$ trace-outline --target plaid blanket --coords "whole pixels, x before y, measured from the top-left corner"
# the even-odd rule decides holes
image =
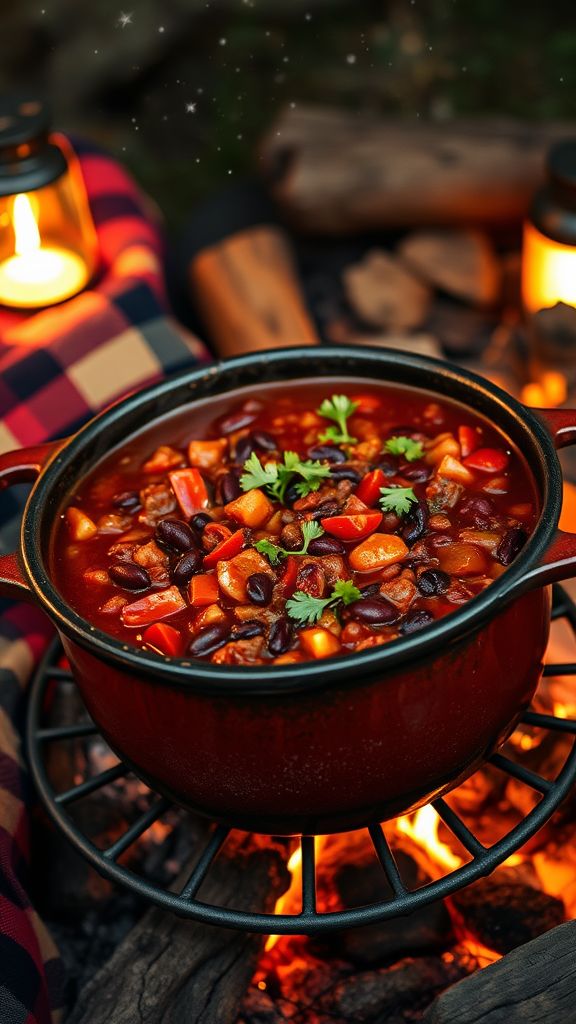
[[[204,346],[169,318],[162,276],[163,239],[156,211],[120,166],[95,148],[62,139],[74,171],[84,183],[97,232],[100,260],[98,278],[90,289],[62,305],[29,314],[0,310],[0,452],[71,434],[96,412],[125,393],[175,371],[210,358]],[[19,747],[18,725],[27,682],[51,635],[51,626],[37,609],[4,601],[0,607],[0,1024],[53,1024],[62,1018],[64,979],[59,953],[27,897],[26,881],[29,853],[26,806],[29,786]],[[18,523],[24,495],[19,487],[2,495],[2,551],[16,548]]]

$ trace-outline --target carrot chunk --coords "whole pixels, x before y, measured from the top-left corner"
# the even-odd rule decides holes
[[[177,587],[173,586],[164,590],[151,593],[137,601],[123,607],[121,613],[122,623],[128,627],[135,627],[147,625],[172,615],[185,609],[186,605]]]
[[[214,574],[199,574],[192,577],[189,586],[189,598],[190,604],[194,607],[202,607],[210,605],[214,603],[218,600],[219,594],[218,580]]]
[[[484,574],[486,570],[486,557],[480,548],[472,544],[463,542],[459,542],[435,549],[439,560],[441,569],[453,576],[472,576]]]
[[[275,508],[263,492],[256,488],[242,495],[225,506],[226,512],[230,517],[247,527],[254,528],[261,527],[272,515]]]
[[[401,538],[391,534],[374,533],[351,551],[349,557],[349,562],[352,569],[359,572],[369,572],[401,561],[408,553],[409,549]]]
[[[66,510],[65,517],[70,533],[73,539],[77,541],[82,541],[90,539],[96,535],[98,531],[96,524],[86,514],[76,507],[70,507]]]
[[[226,439],[222,438],[213,440],[192,440],[188,446],[188,459],[191,466],[203,469],[210,469],[219,465],[223,460],[228,444]]]

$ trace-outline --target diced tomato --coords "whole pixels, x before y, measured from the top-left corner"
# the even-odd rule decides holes
[[[354,495],[367,506],[370,507],[376,504],[380,496],[380,491],[381,487],[385,486],[386,480],[385,475],[381,469],[376,468],[365,476],[357,488]]]
[[[299,560],[294,556],[290,556],[287,557],[283,573],[280,581],[284,591],[284,596],[287,597],[291,596],[294,592],[299,568]]]
[[[144,626],[168,617],[185,609],[186,605],[177,587],[173,586],[164,590],[153,592],[135,602],[124,606],[121,611],[121,618],[124,625],[128,627],[135,627]]]
[[[164,655],[178,657],[182,648],[182,638],[180,632],[176,629],[168,624],[160,622],[147,627],[143,634],[143,641],[155,650]]]
[[[502,472],[508,465],[509,458],[506,452],[502,449],[490,448],[482,448],[476,450],[470,455],[463,460],[463,464],[467,467],[471,469],[489,473],[495,473]]]
[[[352,396],[351,401],[357,404],[357,408],[354,413],[358,415],[370,416],[379,412],[382,407],[382,403],[380,399],[375,396],[363,394]]]
[[[219,597],[219,591],[218,582],[216,576],[212,574],[197,574],[190,579],[189,590],[189,598],[190,604],[194,607],[204,607],[216,603]]]
[[[321,520],[321,524],[326,532],[344,541],[357,541],[367,537],[376,530],[382,520],[383,516],[381,512],[370,512],[366,514],[328,517]]]
[[[458,429],[458,438],[461,450],[461,455],[463,459],[470,455],[478,448],[479,438],[478,432],[472,427],[465,425],[461,425]]]
[[[201,511],[209,505],[209,499],[205,482],[197,468],[188,468],[177,470],[169,474],[170,483],[184,516],[189,519],[196,513]]]
[[[215,567],[218,561],[226,559],[231,559],[241,551],[245,542],[245,531],[241,528],[223,540],[210,552],[204,558],[204,566],[206,569]]]

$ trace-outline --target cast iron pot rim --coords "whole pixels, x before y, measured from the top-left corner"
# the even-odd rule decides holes
[[[321,346],[262,351],[225,360],[172,376],[129,396],[91,419],[52,459],[41,474],[30,495],[22,521],[21,554],[26,576],[40,605],[63,634],[96,657],[122,671],[130,671],[154,683],[182,687],[195,692],[243,697],[286,694],[319,689],[337,684],[358,685],[391,669],[406,668],[436,653],[441,655],[478,631],[500,611],[504,604],[522,592],[521,582],[527,571],[538,565],[555,532],[561,509],[562,475],[551,436],[537,416],[486,379],[441,360],[391,349],[380,350],[363,346]],[[289,379],[305,379],[305,361],[320,357],[326,365],[326,376],[339,376],[328,371],[340,364],[342,375],[362,377],[363,364],[379,362],[383,367],[400,364],[413,371],[429,371],[449,382],[456,381],[485,394],[524,430],[538,456],[543,486],[541,516],[527,544],[504,574],[459,609],[415,633],[374,648],[321,661],[269,666],[225,666],[198,660],[174,659],[133,648],[92,626],[69,607],[45,572],[42,551],[44,503],[56,474],[105,427],[127,416],[142,403],[161,397],[177,387],[193,385],[219,376],[224,371],[241,371],[259,364],[270,366],[287,363],[298,369]],[[356,364],[353,372],[341,365],[351,360]],[[439,393],[432,381],[429,391]],[[455,400],[448,389],[446,398]],[[246,381],[236,387],[250,387]],[[530,465],[535,480],[537,471]]]

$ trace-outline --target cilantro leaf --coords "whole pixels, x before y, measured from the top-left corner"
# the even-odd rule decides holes
[[[335,584],[329,597],[322,599],[314,597],[303,591],[298,591],[286,602],[286,608],[289,616],[300,624],[313,624],[317,622],[327,609],[337,607],[340,603],[347,605],[361,598],[361,593],[351,580],[345,580],[339,579]]]
[[[383,449],[393,455],[404,456],[409,463],[423,457],[423,448],[421,443],[415,441],[411,438],[404,436],[394,436],[387,441]]]
[[[380,488],[380,492],[382,496],[380,499],[380,506],[384,512],[392,512],[400,516],[409,513],[411,504],[418,502],[416,496],[412,487],[402,487],[398,485],[394,486]]]
[[[337,444],[344,443],[353,444],[357,440],[349,435],[347,425],[347,420],[358,407],[358,403],[352,401],[346,395],[332,395],[331,399],[324,399],[317,411],[323,417],[335,421],[337,428],[330,426],[318,437],[322,441],[331,441]]]
[[[269,558],[272,565],[277,565],[282,557],[286,557],[289,555],[303,555],[307,553],[310,542],[314,539],[323,535],[324,531],[320,524],[313,520],[301,523],[301,527],[303,538],[303,545],[301,549],[294,551],[290,551],[281,547],[266,539],[258,541],[254,544],[255,549]]]
[[[272,461],[263,466],[256,453],[252,453],[250,457],[245,462],[243,467],[245,472],[240,479],[240,484],[243,490],[246,491],[259,487],[269,487],[275,484],[278,478],[278,467],[277,463]]]

